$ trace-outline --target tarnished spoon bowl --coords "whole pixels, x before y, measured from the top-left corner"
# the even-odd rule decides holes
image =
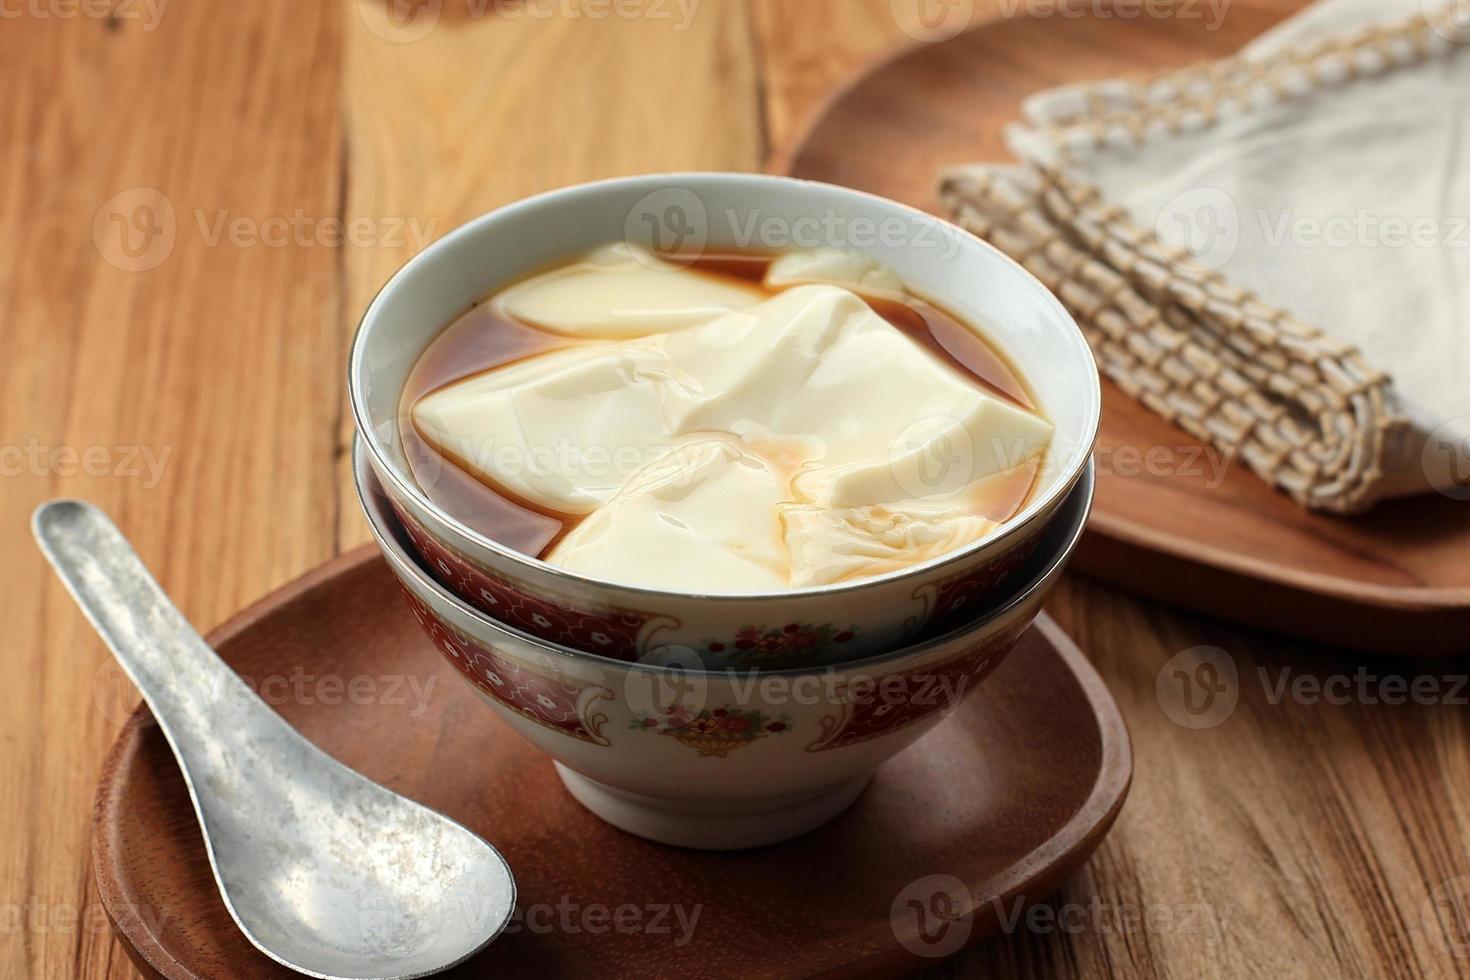
[[[361,776],[304,739],[217,656],[172,605],[112,521],[84,502],[56,501],[39,508],[32,524],[43,551],[145,699],[178,760],[198,817],[212,868],[227,909],[247,939],[271,959],[306,975],[323,978],[414,978],[436,973],[463,961],[484,947],[502,930],[513,910],[515,887],[510,869],[496,849],[466,828]]]

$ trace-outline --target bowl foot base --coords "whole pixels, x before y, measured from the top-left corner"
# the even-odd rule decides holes
[[[814,793],[753,802],[675,800],[639,794],[602,784],[555,762],[558,775],[573,798],[597,816],[623,831],[664,844],[710,850],[732,850],[762,846],[795,838],[826,823],[850,807],[871,780],[871,774]]]

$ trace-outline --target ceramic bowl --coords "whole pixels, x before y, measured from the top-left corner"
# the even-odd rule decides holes
[[[420,623],[442,655],[504,721],[551,757],[567,790],[593,813],[626,831],[667,844],[725,850],[771,843],[805,833],[835,816],[857,798],[879,764],[909,745],[942,719],[998,665],[1033,621],[1078,541],[1092,501],[1093,471],[1089,464],[1036,546],[983,615],[929,642],[817,670],[746,671],[686,669],[631,663],[560,647],[504,625],[460,600],[425,572],[360,448],[355,462],[360,496],[377,541]]]
[[[765,175],[706,173],[639,176],[580,185],[529,198],[475,219],[436,242],[398,271],[369,306],[351,348],[349,398],[368,458],[415,546],[439,580],[465,600],[510,626],[582,651],[633,661],[657,650],[693,651],[709,664],[751,667],[844,660],[889,650],[944,629],[957,602],[967,611],[1023,563],[1078,480],[1090,456],[1100,414],[1100,383],[1091,350],[1068,312],[1036,279],[998,250],[939,218],[875,196],[831,185]],[[911,290],[984,330],[987,340],[1017,367],[1057,432],[1035,491],[1025,508],[991,537],[932,560],[867,580],[767,594],[700,595],[615,584],[568,572],[489,540],[432,503],[411,477],[398,436],[401,391],[412,365],[430,341],[449,323],[498,288],[548,266],[617,239],[686,252],[831,246],[865,252],[896,272]],[[950,465],[965,465],[967,447],[959,447]]]

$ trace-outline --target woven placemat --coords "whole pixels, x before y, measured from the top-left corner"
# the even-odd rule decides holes
[[[1121,141],[1135,145],[1171,133],[1212,126],[1225,113],[1249,111],[1272,100],[1302,98],[1315,89],[1385,72],[1442,54],[1470,33],[1446,7],[1427,17],[1404,18],[1259,58],[1245,55],[1136,82],[1111,82],[1074,88],[1049,101],[1044,121],[1018,132],[1012,142],[1026,162],[1019,166],[971,165],[942,174],[939,195],[958,223],[1002,248],[1051,288],[1073,312],[1094,348],[1102,371],[1121,390],[1200,440],[1246,463],[1254,473],[1311,509],[1345,513],[1364,511],[1386,494],[1389,470],[1417,457],[1416,436],[1398,408],[1390,376],[1367,362],[1359,351],[1196,263],[1186,249],[1168,247],[1089,182],[1076,162],[1076,150]]]

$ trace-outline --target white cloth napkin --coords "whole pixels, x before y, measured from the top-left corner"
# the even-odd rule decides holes
[[[1421,5],[1421,0],[1322,0],[1221,63],[1145,82],[1115,81],[1051,90],[1029,99],[1007,137],[1012,150],[1030,169],[967,167],[946,174],[941,191],[962,219],[1036,249],[1054,225],[1065,248],[1117,272],[1127,292],[1164,307],[1206,282],[1208,298],[1162,316],[1191,345],[1223,352],[1225,366],[1279,405],[1285,377],[1303,383],[1285,399],[1289,424],[1260,407],[1242,426],[1277,430],[1250,434],[1249,463],[1309,507],[1356,512],[1383,498],[1455,486],[1455,452],[1440,452],[1436,442],[1470,446],[1470,26],[1462,6]],[[1246,341],[1233,304],[1256,311],[1254,330],[1281,329],[1288,339]],[[1328,413],[1313,400],[1336,384],[1345,394],[1342,410]],[[1271,352],[1290,349],[1301,336],[1297,360],[1272,361]],[[1289,426],[1326,429],[1303,436]]]

